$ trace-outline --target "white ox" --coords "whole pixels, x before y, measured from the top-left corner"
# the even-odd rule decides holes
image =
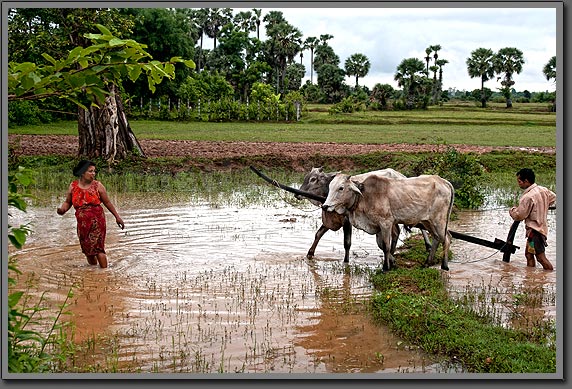
[[[340,174],[331,181],[327,198],[322,207],[324,211],[348,216],[352,225],[370,234],[375,234],[378,245],[384,254],[383,270],[389,270],[394,263],[394,259],[390,251],[392,229],[395,224],[414,225],[420,224],[432,234],[433,241],[426,265],[432,263],[439,243],[443,244],[443,259],[441,265],[441,269],[448,270],[448,254],[451,238],[448,229],[448,224],[454,199],[454,189],[450,182],[436,175],[423,175],[418,177],[404,178],[390,178],[377,175],[373,175],[359,181],[348,175]]]
[[[349,254],[351,246],[352,227],[346,215],[322,211],[322,225],[315,234],[315,238],[307,254],[307,259],[312,259],[319,241],[328,230],[338,231],[343,226],[344,238],[344,247],[345,253],[344,258],[344,262],[349,262]],[[303,185],[298,189],[327,198],[329,191],[329,184],[339,172],[325,173],[322,167],[317,168],[315,166],[304,178]],[[353,181],[360,182],[370,175],[378,175],[397,178],[403,178],[407,177],[391,168],[387,168],[353,176]],[[391,253],[394,253],[400,232],[399,226],[395,224],[392,233]],[[323,205],[316,200],[310,200],[311,203],[318,206]],[[302,195],[296,195],[296,199],[303,199]]]

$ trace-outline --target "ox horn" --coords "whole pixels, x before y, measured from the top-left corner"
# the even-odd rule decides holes
[[[299,190],[282,184],[272,179],[265,175],[253,166],[250,166],[250,169],[260,177],[269,183],[279,188],[298,195],[314,200],[324,203],[326,201],[326,197],[321,196],[311,193]]]

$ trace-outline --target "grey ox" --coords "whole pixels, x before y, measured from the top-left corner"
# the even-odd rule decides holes
[[[443,259],[441,265],[441,269],[448,270],[448,254],[451,238],[448,228],[448,224],[454,200],[454,189],[450,182],[436,175],[423,175],[418,177],[404,178],[391,178],[378,175],[369,175],[365,179],[361,179],[343,174],[334,176],[329,186],[329,193],[322,207],[325,212],[347,216],[352,225],[370,234],[375,234],[377,243],[384,254],[383,270],[389,270],[395,263],[394,257],[390,251],[393,227],[397,224],[403,224],[413,226],[420,224],[432,235],[433,241],[426,265],[432,264],[439,243],[443,244]]]
[[[312,259],[319,241],[328,230],[336,231],[343,227],[344,237],[344,250],[345,248],[344,262],[349,262],[349,254],[351,246],[352,226],[347,216],[337,213],[327,212],[322,210],[322,225],[315,234],[315,238],[307,254],[307,259]],[[329,192],[329,186],[334,177],[341,173],[337,172],[325,173],[322,167],[314,167],[304,178],[302,186],[298,189],[326,198]],[[405,178],[406,176],[392,169],[388,168],[353,176],[354,180],[360,182],[370,175],[378,175],[397,178]],[[396,224],[392,229],[391,253],[394,254],[400,232],[400,227]],[[315,200],[310,199],[309,201],[316,206],[321,206],[322,204]],[[298,199],[304,198],[299,195],[294,195]],[[426,242],[428,241],[425,232],[423,232]]]

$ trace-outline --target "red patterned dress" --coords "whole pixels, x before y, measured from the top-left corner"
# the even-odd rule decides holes
[[[87,256],[94,256],[100,253],[105,253],[106,221],[104,211],[101,205],[101,201],[98,189],[100,184],[97,180],[93,180],[91,184],[87,189],[83,189],[78,185],[78,181],[72,182],[72,203],[75,209],[75,214],[77,221],[77,231],[82,251]]]

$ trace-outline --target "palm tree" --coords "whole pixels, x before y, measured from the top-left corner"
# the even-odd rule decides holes
[[[318,38],[314,37],[309,37],[305,40],[304,44],[304,48],[309,49],[310,49],[311,58],[311,69],[310,67],[311,73],[311,78],[310,82],[313,84],[314,61],[314,50],[318,44]]]
[[[430,55],[433,49],[432,50],[432,46],[430,46],[425,49],[426,55],[424,58],[426,62],[426,72],[429,73],[429,64],[431,57]]]
[[[552,79],[556,80],[556,56],[554,56],[550,58],[549,62],[545,65],[543,69],[543,73],[548,81]]]
[[[383,84],[377,83],[374,87],[371,94],[371,98],[375,100],[379,101],[380,105],[382,109],[387,109],[387,100],[391,97],[394,92],[393,87],[389,84]]]
[[[403,60],[397,68],[397,72],[394,76],[394,80],[398,82],[398,86],[402,87],[404,95],[406,99],[406,109],[414,109],[418,90],[427,74],[424,63],[416,58],[409,58]]]
[[[521,73],[524,62],[523,53],[518,48],[508,47],[499,50],[495,57],[494,62],[495,73],[498,74],[504,73],[504,77],[501,83],[502,87],[501,90],[506,100],[506,108],[512,108],[511,89],[515,83],[513,80],[513,75]],[[496,79],[499,80],[501,76]]]
[[[263,21],[267,23],[266,24],[267,36],[269,30],[276,25],[285,22],[287,22],[283,15],[284,14],[280,11],[270,11],[269,13],[264,16]]]
[[[543,69],[543,73],[548,81],[552,79],[556,82],[556,56],[554,56],[550,58],[549,62],[545,65]],[[554,100],[553,103],[551,110],[552,112],[556,112],[556,103]]]
[[[260,40],[260,25],[262,20],[261,18],[261,14],[262,10],[260,9],[253,8],[252,10],[253,12],[252,16],[252,20],[256,27],[257,37],[258,40]]]
[[[202,68],[203,41],[208,20],[208,9],[203,8],[195,10],[192,10],[190,14],[191,20],[194,24],[197,30],[200,37],[200,49],[198,55],[198,60],[197,71],[200,72]]]
[[[333,39],[334,37],[333,35],[329,34],[321,34],[319,40],[320,38],[320,45],[326,45],[328,40]]]
[[[445,59],[440,59],[436,60],[436,66],[437,66],[439,70],[438,87],[437,86],[438,93],[438,97],[440,97],[442,91],[442,87],[443,83],[442,84],[443,78],[443,66],[448,63],[449,63],[449,61]]]
[[[285,21],[277,23],[270,23],[270,27],[267,30],[269,49],[269,54],[275,59],[277,68],[277,77],[280,77],[281,82],[277,82],[277,93],[280,89],[280,83],[283,86],[287,65],[293,62],[296,55],[301,51],[302,41],[302,32]]]
[[[241,11],[234,16],[233,20],[234,24],[238,27],[238,29],[248,33],[256,31],[256,26],[252,18],[252,11]]]
[[[494,68],[494,52],[490,49],[480,48],[473,51],[470,56],[466,61],[468,73],[471,78],[480,77],[481,81],[481,104],[482,108],[486,108],[486,99],[484,83],[493,78],[495,73]]]
[[[352,55],[346,60],[345,65],[345,70],[347,75],[350,76],[355,75],[356,79],[356,89],[358,86],[358,81],[359,77],[364,77],[368,74],[371,65],[369,60],[365,54],[357,53]]]
[[[208,37],[213,39],[214,45],[213,49],[216,49],[218,35],[222,27],[231,21],[232,15],[232,10],[229,8],[211,8],[208,14],[208,18],[206,26],[205,31]]]

